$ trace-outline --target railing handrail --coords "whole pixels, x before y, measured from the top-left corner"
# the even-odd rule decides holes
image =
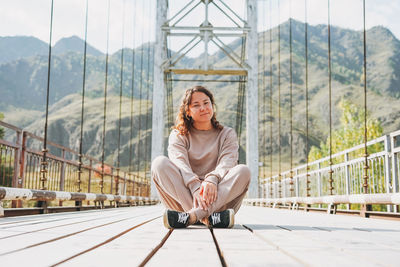
[[[370,146],[379,143],[384,142],[387,136],[392,136],[394,133],[393,137],[394,136],[400,135],[400,130],[399,130],[388,135],[385,135],[369,141],[367,142],[367,146]],[[332,155],[332,159],[352,152],[360,149],[364,148],[365,144],[360,144],[353,147],[339,152]],[[325,157],[312,162],[308,163],[308,167],[327,161],[331,158],[328,156]],[[307,164],[304,164],[291,169],[295,172],[299,170],[307,168]],[[267,177],[263,178],[263,180],[267,180],[273,178],[279,177],[279,173],[271,177]],[[368,156],[368,158],[372,158],[376,154],[381,153],[386,154],[386,152],[385,151],[381,151],[373,154]],[[283,175],[290,174],[291,170],[287,170],[283,172],[281,172],[281,176]],[[353,160],[357,160],[359,158],[357,158]]]
[[[0,120],[0,126],[2,126],[23,134],[39,141],[43,142],[44,138],[10,124]],[[54,147],[64,151],[75,155],[79,155],[79,152],[70,148],[60,145],[51,141],[47,141],[47,144]],[[84,155],[83,153],[82,158],[89,160],[96,164],[101,164],[101,161],[95,158],[85,154]],[[74,163],[74,161],[65,159],[62,159],[56,155],[48,154],[49,157],[59,160],[63,160],[67,162],[75,165],[79,163]],[[5,140],[1,140],[0,144],[8,145],[9,146],[18,148],[22,145],[17,144],[13,144],[13,143]],[[30,147],[27,151],[27,152],[34,153],[42,156],[42,152],[31,148]],[[128,171],[121,171],[120,173],[134,176],[135,177],[141,177],[136,174],[127,172]],[[111,165],[107,164],[111,169],[116,169],[116,167]]]
[[[364,157],[360,157],[358,158],[354,158],[354,159],[339,163],[332,165],[333,169],[342,167],[356,163],[362,162],[366,159]],[[377,152],[372,154],[368,156],[368,159],[373,159],[379,157],[385,156],[387,153],[386,151],[380,151],[382,152]],[[324,172],[329,170],[331,168],[328,166],[314,170],[310,170],[308,173],[309,174],[311,175],[320,172]],[[307,173],[303,173],[298,173],[300,174],[296,174],[292,177],[302,177],[307,175]],[[290,173],[290,171],[286,171],[280,174],[283,176]],[[290,177],[286,177],[281,181],[290,180]],[[275,178],[279,177],[279,174],[271,177],[273,178]],[[268,177],[263,179],[265,180],[270,180],[272,178]]]
[[[3,126],[18,132],[22,132],[24,130],[15,126],[0,120],[0,126]]]

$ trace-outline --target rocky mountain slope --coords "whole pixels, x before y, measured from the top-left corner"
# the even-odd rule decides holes
[[[281,106],[282,159],[287,159],[289,152],[289,22],[281,24],[281,60],[280,79],[278,79],[278,28],[272,28],[272,74],[270,70],[270,30],[259,34],[259,76],[260,159],[264,158],[271,152],[270,144],[269,128],[272,122],[273,140],[272,154],[276,155],[278,150],[278,102]],[[27,52],[13,58],[6,58],[6,46],[3,37],[0,41],[0,112],[5,113],[7,121],[40,134],[43,128],[43,115],[47,74],[47,56],[39,53]],[[372,116],[379,119],[386,133],[400,128],[400,42],[390,31],[383,27],[373,27],[367,31],[367,59],[368,109]],[[63,53],[53,55],[50,102],[52,106],[50,116],[49,139],[77,149],[80,123],[80,93],[82,89],[83,56],[79,49],[79,40],[74,39],[76,45],[71,45],[65,39],[60,49]],[[340,110],[337,106],[341,99],[347,99],[361,106],[363,99],[362,68],[363,57],[362,32],[335,27],[331,27],[332,41],[332,79],[333,117],[334,127],[339,127]],[[123,127],[122,134],[123,146],[121,155],[124,167],[128,165],[127,145],[130,138],[130,98],[133,81],[134,87],[134,120],[136,133],[138,128],[139,116],[141,116],[141,130],[149,141],[151,123],[145,124],[151,115],[145,115],[145,111],[151,111],[151,104],[145,105],[147,97],[147,90],[153,83],[146,78],[151,77],[152,56],[152,45],[145,44],[134,50],[124,48],[124,64],[122,85],[124,100],[122,115]],[[309,61],[310,137],[312,144],[317,145],[326,138],[328,131],[328,70],[327,25],[309,26]],[[85,141],[84,152],[99,158],[102,126],[103,96],[105,75],[105,55],[93,49],[87,59],[87,78],[86,82],[87,98],[85,113]],[[305,78],[304,23],[292,20],[293,50],[293,107],[295,162],[305,162]],[[115,160],[116,150],[115,136],[119,102],[121,51],[110,56],[108,79],[109,110],[107,123],[106,154],[109,161]],[[218,106],[218,118],[224,124],[235,128],[236,118],[238,84],[222,82],[205,84],[215,93]],[[176,109],[184,89],[193,85],[193,82],[173,82],[174,105]],[[211,56],[210,64],[216,67],[232,65],[229,58],[219,51]],[[201,58],[184,58],[181,65],[201,66]],[[38,41],[30,38],[22,41],[28,47],[41,47]],[[272,114],[269,113],[270,82],[272,78]],[[239,51],[241,43],[239,39],[231,44],[232,48]],[[200,85],[203,77],[194,76],[186,78],[198,80]],[[134,77],[132,82],[132,58],[134,53]],[[142,112],[138,112],[140,95],[142,99]],[[278,83],[281,89],[281,100],[278,99]],[[132,140],[137,150],[137,135]],[[245,145],[244,133],[240,144]],[[211,78],[226,80],[226,77],[216,77]]]

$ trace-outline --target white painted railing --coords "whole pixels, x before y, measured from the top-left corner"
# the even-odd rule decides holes
[[[367,142],[369,150],[373,145],[378,151],[368,156],[368,163],[369,167],[368,172],[368,194],[379,194],[396,193],[400,192],[399,184],[399,180],[400,134],[400,130]],[[364,144],[359,145],[332,155],[333,185],[333,195],[355,195],[363,193],[363,182],[365,159],[363,156],[355,157],[356,154],[360,155],[364,148]],[[290,170],[283,172],[280,177],[277,175],[260,179],[260,198],[269,199],[297,197],[307,197],[307,174],[306,165],[302,165],[293,169],[293,178],[290,178]],[[329,156],[310,163],[309,164],[309,197],[321,197],[330,195],[329,186]]]

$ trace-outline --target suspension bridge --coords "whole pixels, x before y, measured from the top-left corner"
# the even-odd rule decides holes
[[[301,1],[304,14],[304,23],[293,19],[294,2],[275,0],[266,1],[246,0],[235,9],[233,4],[223,0],[170,1],[166,0],[105,1],[105,17],[92,19],[95,1],[84,0],[84,37],[79,68],[82,78],[74,97],[67,96],[65,111],[77,114],[78,123],[74,129],[72,147],[54,127],[57,96],[59,68],[61,57],[52,40],[59,1],[51,0],[48,51],[42,58],[46,63],[46,86],[40,89],[44,97],[43,126],[39,132],[17,126],[5,120],[0,123],[0,257],[3,266],[58,266],[105,266],[115,264],[166,266],[202,265],[217,266],[305,266],[336,265],[397,266],[400,238],[399,131],[393,128],[377,137],[374,121],[368,118],[372,111],[379,112],[367,98],[379,90],[373,79],[380,70],[368,61],[368,55],[377,58],[366,36],[375,32],[366,29],[366,0],[359,1],[363,22],[361,31],[355,31],[356,41],[346,40],[346,45],[359,52],[354,60],[334,45],[345,31],[331,25],[331,7],[336,0],[327,0],[325,9],[317,11],[326,14],[326,25],[310,26],[309,19],[316,14],[310,11],[311,0]],[[236,217],[234,229],[210,229],[196,225],[183,230],[167,230],[162,225],[162,208],[149,175],[151,159],[166,153],[167,138],[175,116],[178,99],[185,88],[194,84],[203,84],[215,91],[222,122],[237,131],[240,147],[240,162],[248,165],[252,175],[247,198]],[[359,115],[358,133],[349,137],[361,141],[338,151],[338,142],[343,137],[337,129],[339,97],[355,94],[359,110],[349,104],[351,119]],[[96,53],[89,44],[90,22],[103,20],[106,54]],[[114,5],[122,5],[121,14],[115,15],[120,22],[121,48],[115,55],[110,52]],[[311,157],[317,129],[326,134],[325,152],[315,159]],[[155,31],[153,44],[151,31],[139,25],[144,19]],[[321,118],[311,113],[315,105],[322,105]],[[316,76],[326,75],[322,85],[316,85]],[[132,37],[132,49],[126,48],[129,30]],[[287,22],[281,23],[280,17],[285,12],[290,13]],[[340,67],[338,62],[340,56],[348,60]],[[89,128],[96,128],[96,135],[89,136]],[[94,87],[93,76],[102,78]],[[344,87],[350,92],[340,95]],[[65,68],[61,74],[68,75]]]

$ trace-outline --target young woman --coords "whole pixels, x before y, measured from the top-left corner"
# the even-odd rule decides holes
[[[238,148],[237,136],[233,129],[222,125],[216,119],[214,98],[211,92],[202,86],[196,86],[185,91],[174,128],[169,136],[168,157],[160,156],[154,159],[151,170],[153,179],[162,202],[167,209],[164,215],[164,225],[168,228],[184,228],[199,221],[210,227],[229,228],[234,225],[234,215],[240,207],[243,197],[247,191],[250,179],[250,171],[246,165],[237,165],[238,159]]]

